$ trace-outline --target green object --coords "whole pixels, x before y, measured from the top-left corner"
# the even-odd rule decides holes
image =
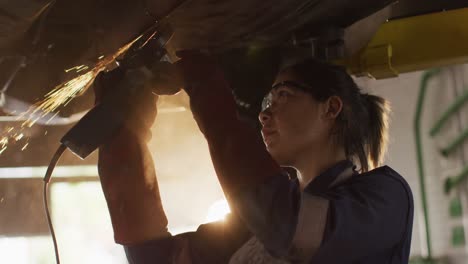
[[[468,100],[468,91],[466,91],[462,96],[458,97],[455,101],[442,115],[438,120],[430,131],[430,135],[433,137],[438,133],[450,117],[460,109]]]
[[[438,74],[439,74],[440,70],[438,69],[434,69],[424,73],[420,83],[420,88],[418,97],[417,104],[416,112],[414,122],[414,133],[416,145],[417,160],[418,166],[419,178],[421,190],[421,197],[424,216],[425,229],[427,249],[428,254],[427,259],[432,259],[432,250],[430,228],[427,197],[425,182],[425,176],[423,160],[423,152],[421,126],[422,111],[429,80]]]
[[[419,257],[414,257],[410,259],[409,264],[441,264],[445,262],[437,260],[431,258],[431,259]]]
[[[463,210],[462,209],[462,205],[461,201],[459,197],[456,197],[452,199],[450,203],[450,215],[453,219],[454,218],[462,217]]]
[[[457,247],[461,247],[465,245],[465,240],[464,227],[462,226],[457,226],[452,228],[452,246]]]
[[[447,178],[445,182],[445,191],[447,194],[450,193],[451,190],[465,180],[468,176],[468,166],[467,166],[456,176]]]
[[[454,140],[446,147],[442,149],[441,150],[441,154],[446,157],[450,155],[457,147],[462,146],[463,142],[468,138],[468,129],[466,129],[463,133]]]

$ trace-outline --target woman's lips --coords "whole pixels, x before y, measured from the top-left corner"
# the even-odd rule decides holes
[[[274,136],[277,134],[277,131],[273,130],[266,129],[262,129],[262,133],[263,139],[266,145],[269,146],[267,145],[271,144],[272,138]]]

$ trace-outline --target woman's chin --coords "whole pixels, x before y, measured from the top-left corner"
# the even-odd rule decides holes
[[[284,152],[280,151],[277,147],[269,146],[266,148],[272,157],[279,165],[284,166],[288,166],[288,159]]]
[[[267,150],[272,156],[275,156],[275,153],[277,153],[277,149],[273,143],[271,142],[266,141],[264,142]]]

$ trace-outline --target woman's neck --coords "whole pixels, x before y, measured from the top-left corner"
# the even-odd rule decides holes
[[[343,148],[336,148],[325,147],[321,148],[311,148],[305,153],[301,154],[299,158],[295,161],[294,167],[299,171],[298,178],[299,181],[301,190],[302,190],[314,179],[323,172],[334,165],[340,161],[345,160],[346,156]]]

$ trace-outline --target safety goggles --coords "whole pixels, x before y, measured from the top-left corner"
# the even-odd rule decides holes
[[[312,88],[306,85],[293,81],[285,81],[277,83],[273,86],[272,87],[270,91],[263,99],[261,107],[261,111],[264,111],[272,106],[274,96],[273,92],[281,87],[285,87],[297,89],[301,90],[306,92],[311,90]]]

